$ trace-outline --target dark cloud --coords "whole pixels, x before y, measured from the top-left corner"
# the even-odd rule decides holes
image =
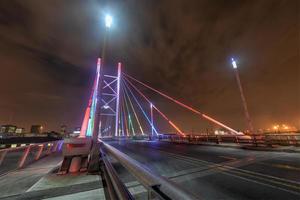
[[[142,1],[126,0],[128,1],[66,0],[41,1],[37,0],[2,0],[0,4],[0,55],[1,63],[0,96],[0,123],[15,123],[27,127],[31,124],[40,123],[46,124],[50,129],[55,129],[63,122],[72,127],[80,124],[91,86],[95,69],[95,61],[101,49],[104,29],[101,21],[103,13],[109,10],[115,17],[115,24],[109,35],[107,51],[107,66],[113,68],[119,60],[124,62],[125,71],[161,90],[194,106],[237,128],[245,128],[239,94],[230,63],[231,56],[237,57],[240,72],[251,114],[257,127],[264,127],[276,122],[291,123],[300,126],[300,76],[299,1],[295,0],[215,0],[194,0],[184,1],[178,0]],[[198,121],[182,110],[178,109],[158,97],[154,95],[154,101],[159,103],[176,121],[181,121],[185,129],[202,126]],[[190,124],[185,123],[189,120]]]

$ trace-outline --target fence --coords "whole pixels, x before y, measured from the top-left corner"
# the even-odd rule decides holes
[[[217,144],[222,143],[231,143],[246,144],[250,144],[270,146],[274,145],[291,146],[300,146],[300,134],[296,133],[298,134],[276,134],[254,135],[250,135],[252,136],[244,135],[191,135],[184,137],[183,137],[176,135],[161,135],[159,136],[159,140],[163,140],[180,143],[185,143],[198,144],[208,142],[212,142]]]
[[[42,158],[43,157],[60,150],[63,143],[63,140],[56,140],[58,141],[44,142],[46,143],[30,144],[25,146],[15,147],[8,148],[0,150],[0,174],[2,174],[9,171],[17,169],[22,168],[27,165]]]

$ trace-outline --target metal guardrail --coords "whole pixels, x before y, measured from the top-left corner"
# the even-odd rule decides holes
[[[261,145],[270,146],[274,145],[293,146],[300,146],[300,134],[270,134],[260,135],[255,135],[248,136],[244,135],[193,135],[185,137],[183,137],[176,135],[172,135],[160,136],[159,140],[167,140],[172,142],[185,143],[189,143],[196,144],[204,142],[213,142],[217,144],[221,143],[227,143],[250,144]]]
[[[41,158],[59,150],[60,150],[63,143],[63,140],[56,140],[58,141],[53,141],[49,142],[41,143],[27,145],[25,146],[2,149],[0,151],[0,173],[3,173],[5,170],[1,170],[1,169],[5,168],[5,164],[10,165],[15,163],[18,165],[6,166],[7,170],[5,171],[8,171],[24,167],[25,165],[38,160]],[[12,158],[8,159],[7,163],[5,163],[6,159],[10,156],[11,153]],[[29,161],[29,155],[31,155],[31,161]]]
[[[111,199],[129,200],[133,200],[134,199],[133,197],[118,176],[117,173],[110,162],[109,161],[106,155],[103,151],[104,150],[100,149],[101,156],[101,160],[104,162],[100,162],[100,168],[103,173],[107,186],[109,195]]]
[[[108,155],[113,157],[115,159],[133,175],[148,191],[148,196],[150,200],[153,195],[157,198],[161,199],[184,200],[191,200],[202,199],[195,196],[189,192],[185,190],[175,183],[153,172],[145,166],[121,152],[112,146],[106,143],[101,141],[101,147],[100,145],[101,150]],[[106,164],[110,169],[110,166]]]

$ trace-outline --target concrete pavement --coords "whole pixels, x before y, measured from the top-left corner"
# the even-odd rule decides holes
[[[63,176],[56,175],[56,171],[62,160],[61,154],[53,154],[27,166],[27,167],[19,170],[11,171],[0,177],[0,189],[1,187],[0,199],[5,199],[9,200],[18,199],[49,199],[54,200],[65,199],[63,200],[72,199],[105,199],[104,190],[102,186],[101,178],[99,175],[71,174]]]

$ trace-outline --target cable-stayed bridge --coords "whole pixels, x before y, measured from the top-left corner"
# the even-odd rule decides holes
[[[247,135],[185,103],[139,80],[124,72],[122,64],[118,62],[116,74],[107,74],[99,58],[97,62],[96,74],[91,92],[83,118],[80,134],[77,138],[67,138],[63,140],[34,144],[26,144],[16,147],[0,149],[0,178],[1,194],[0,199],[176,199],[180,200],[188,199],[300,199],[300,183],[299,172],[300,168],[299,147],[299,135],[280,135],[261,136],[257,135]],[[165,99],[169,102],[188,111],[200,120],[204,120],[225,131],[226,135],[192,134],[180,127],[172,117],[165,113],[165,109],[157,105],[146,90],[150,90]],[[168,133],[160,127],[161,121],[168,125],[173,133]],[[275,148],[274,145],[286,145]]]
[[[210,116],[201,112],[186,104],[146,84],[123,72],[121,63],[118,63],[118,70],[116,75],[100,73],[105,70],[101,70],[101,59],[98,58],[97,71],[91,95],[85,114],[80,134],[80,137],[92,136],[94,132],[99,138],[107,136],[115,137],[146,136],[156,138],[160,135],[155,125],[154,112],[161,116],[173,129],[176,134],[183,137],[188,135],[174,122],[159,108],[153,102],[150,97],[145,95],[137,86],[138,85],[154,92],[167,99],[171,103],[173,103],[188,110],[193,114],[198,115],[200,119],[206,120],[215,125],[228,131],[229,134],[236,135],[242,135],[243,133],[239,132]],[[150,131],[145,132],[146,127],[142,127],[141,121],[145,121],[147,126]]]

